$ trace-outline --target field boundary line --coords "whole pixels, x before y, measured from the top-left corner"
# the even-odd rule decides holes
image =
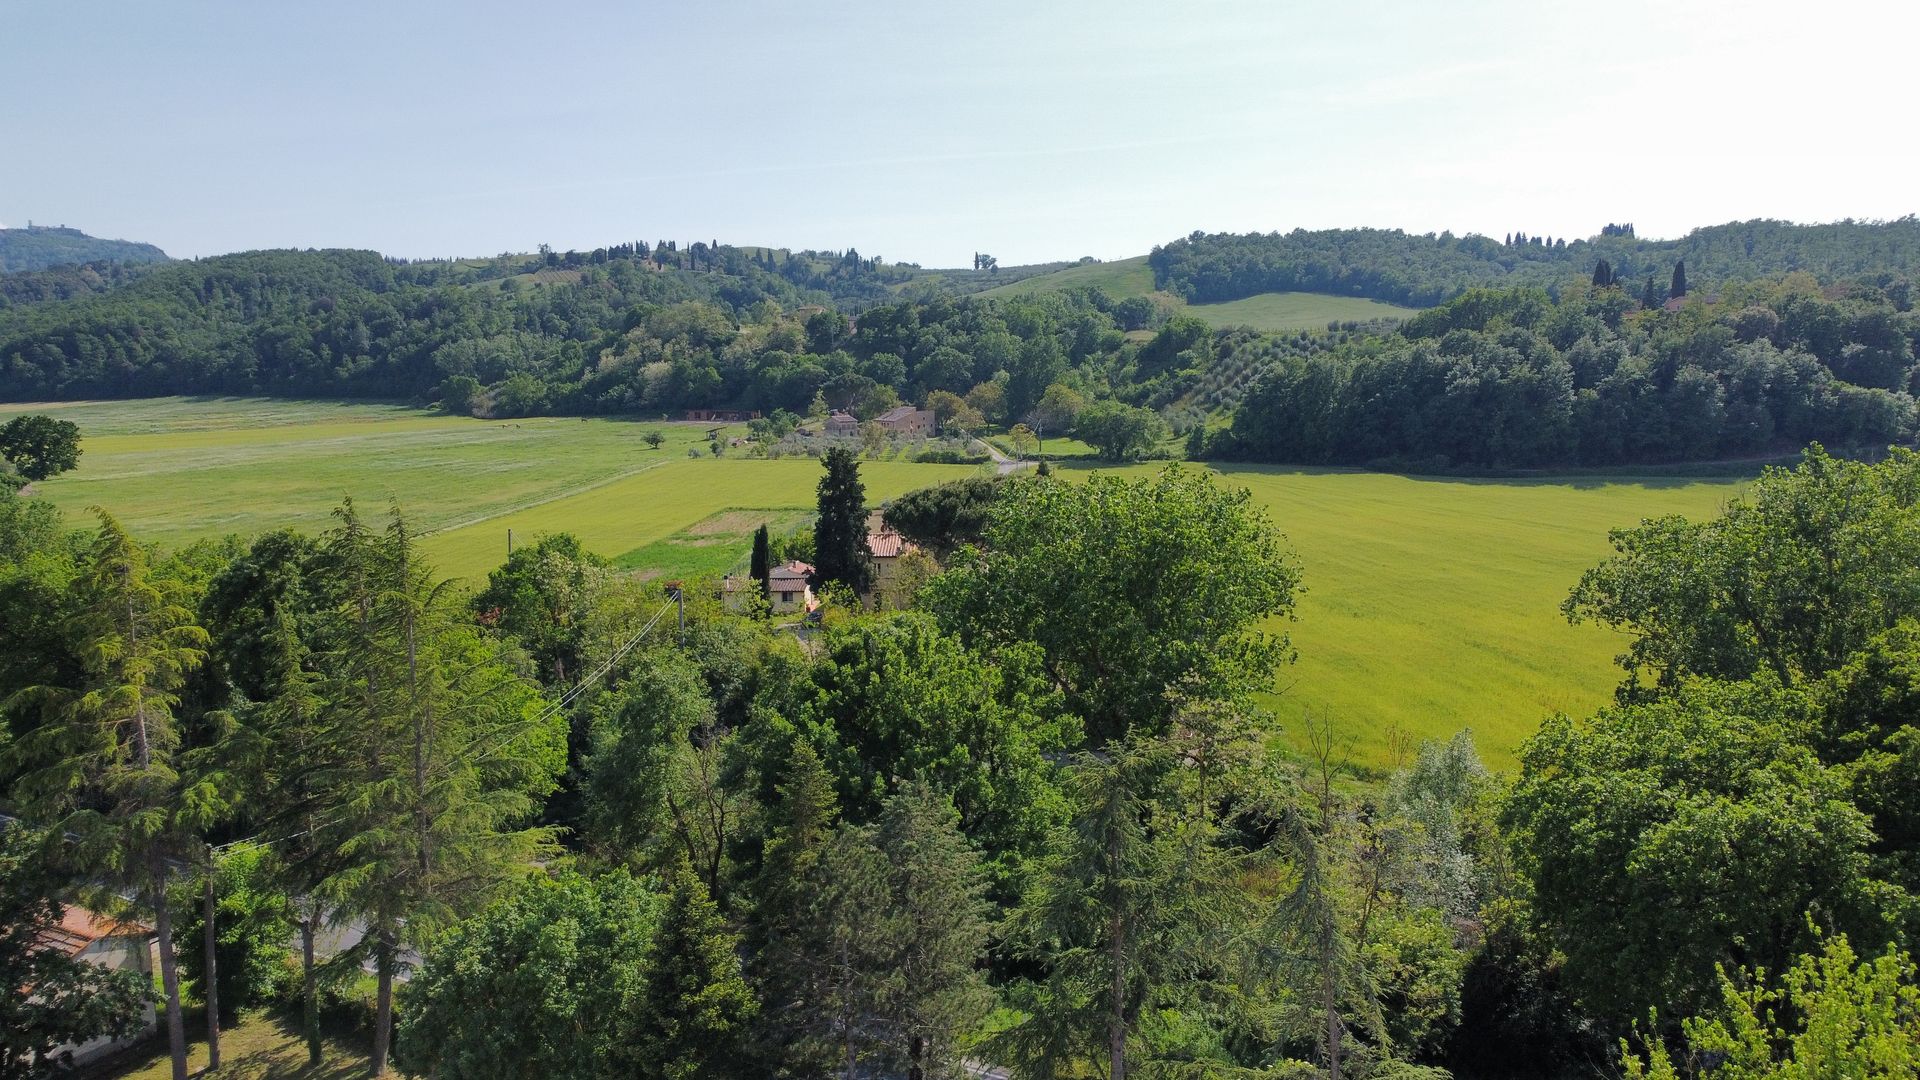
[[[424,538],[469,527],[599,489],[654,469],[673,463],[673,459],[663,459],[618,474],[475,517],[420,532],[417,536]]]

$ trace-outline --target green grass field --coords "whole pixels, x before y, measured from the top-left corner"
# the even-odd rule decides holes
[[[689,458],[687,450],[706,446],[702,427],[602,419],[543,419],[497,422],[441,417],[393,406],[241,400],[164,400],[2,407],[0,414],[46,410],[75,420],[84,432],[82,467],[35,488],[82,526],[88,506],[105,505],[141,537],[170,545],[285,525],[317,532],[346,493],[377,514],[394,498],[426,534],[425,546],[444,574],[476,581],[505,556],[508,529],[519,544],[562,530],[623,567],[679,575],[720,572],[742,559],[749,534],[764,520],[777,531],[803,526],[820,470],[812,459]],[[1301,653],[1271,703],[1293,732],[1304,709],[1326,714],[1353,737],[1359,761],[1384,764],[1396,729],[1417,737],[1442,737],[1471,726],[1491,763],[1508,767],[1515,747],[1551,711],[1585,712],[1605,701],[1618,678],[1610,662],[1623,643],[1604,630],[1566,625],[1557,608],[1582,571],[1607,553],[1606,530],[1662,514],[1711,515],[1745,483],[1739,479],[1633,478],[1473,481],[1339,471],[1228,467],[1225,478],[1250,489],[1299,552],[1307,588],[1290,631]],[[970,468],[883,461],[862,464],[871,501],[972,472]],[[641,440],[647,430],[661,430],[669,442],[656,452]]]
[[[1322,329],[1330,322],[1384,319],[1403,319],[1415,313],[1415,309],[1406,308],[1369,299],[1297,292],[1280,292],[1263,294],[1240,300],[1222,303],[1189,305],[1185,310],[1204,319],[1215,327],[1246,326],[1269,332]]]
[[[1232,302],[1188,305],[1173,295],[1155,291],[1153,273],[1143,256],[1128,259],[1074,266],[1029,278],[989,290],[983,295],[1014,296],[1063,291],[1071,288],[1098,287],[1117,299],[1139,296],[1158,296],[1172,308],[1200,317],[1217,328],[1243,326],[1274,332],[1324,328],[1329,322],[1408,317],[1414,310],[1367,299],[1297,292],[1268,293]]]

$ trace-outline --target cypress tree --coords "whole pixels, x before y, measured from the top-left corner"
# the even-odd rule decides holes
[[[1600,260],[1596,265],[1592,278],[1593,286],[1603,288],[1611,286],[1614,282],[1610,264],[1605,260]]]
[[[868,536],[863,486],[859,478],[858,463],[852,450],[834,447],[821,458],[826,471],[818,486],[818,514],[815,526],[815,577],[817,585],[838,581],[858,593],[865,593],[870,586],[872,569],[868,557]]]
[[[1679,298],[1686,296],[1688,288],[1683,259],[1676,262],[1669,291],[1670,297]]]
[[[1657,293],[1654,276],[1650,272],[1646,279],[1641,303],[1643,308],[1650,309],[1660,305],[1661,300]]]
[[[763,523],[756,532],[754,538],[750,566],[750,575],[758,584],[761,597],[765,601],[770,595],[770,574],[771,566],[770,539],[767,526]]]

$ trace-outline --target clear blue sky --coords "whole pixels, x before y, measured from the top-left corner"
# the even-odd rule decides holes
[[[174,3],[11,0],[0,20],[0,223],[68,223],[98,235],[148,240],[181,257],[260,247],[356,246],[416,257],[671,239],[842,248],[930,265],[961,265],[980,249],[1005,263],[1132,255],[1188,231],[1374,225],[1431,231],[1589,235],[1607,221],[1635,221],[1644,237],[1755,215],[1811,221],[1920,211],[1912,84],[1920,3],[1825,0],[1819,3],[1229,2],[795,3]]]

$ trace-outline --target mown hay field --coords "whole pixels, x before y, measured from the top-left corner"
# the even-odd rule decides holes
[[[743,560],[747,535],[763,520],[778,530],[803,527],[820,470],[811,459],[756,460],[708,453],[705,426],[595,418],[476,421],[384,405],[175,398],[146,401],[0,406],[0,421],[19,411],[44,411],[76,421],[84,434],[81,468],[35,488],[82,526],[89,506],[105,506],[143,538],[170,545],[285,526],[318,532],[345,495],[377,515],[392,501],[405,509],[442,573],[476,582],[505,556],[508,530],[519,545],[564,530],[624,568],[676,576],[720,572]],[[1289,631],[1301,658],[1279,674],[1270,703],[1296,743],[1308,713],[1326,716],[1351,742],[1355,759],[1378,767],[1390,763],[1396,730],[1418,740],[1471,727],[1491,764],[1510,768],[1517,745],[1552,711],[1587,712],[1605,702],[1618,678],[1611,661],[1624,642],[1595,626],[1568,626],[1557,608],[1582,571],[1608,553],[1607,530],[1664,514],[1711,515],[1742,488],[1744,480],[1634,477],[1468,480],[1356,472],[1230,466],[1223,478],[1251,490],[1300,555],[1307,587]],[[881,501],[972,469],[882,460],[861,465],[871,501]],[[667,440],[657,451],[643,441],[655,429]]]

